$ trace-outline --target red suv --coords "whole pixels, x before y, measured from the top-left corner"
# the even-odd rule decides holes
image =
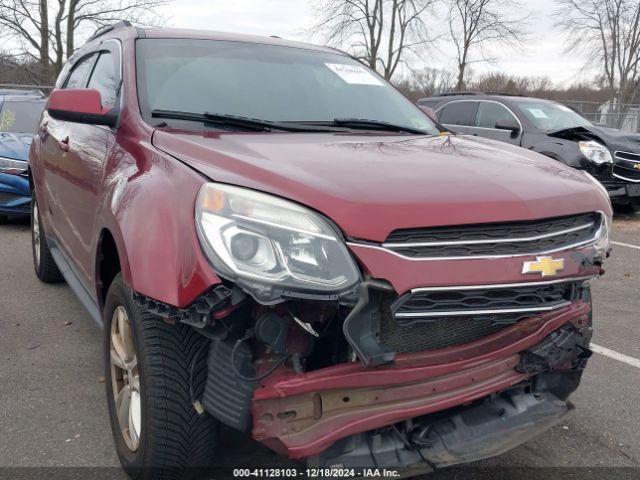
[[[146,31],[121,24],[102,31],[71,57],[56,83],[29,155],[33,188],[33,249],[36,274],[44,283],[65,279],[104,332],[104,360],[109,413],[119,459],[131,476],[167,476],[215,463],[216,437],[220,425],[240,430],[279,453],[317,467],[386,467],[414,473],[500,454],[554,425],[572,408],[566,399],[576,389],[588,357],[592,321],[589,282],[600,274],[609,249],[611,209],[607,193],[591,176],[535,153],[487,139],[448,133],[375,73],[341,51],[278,39],[164,29]]]

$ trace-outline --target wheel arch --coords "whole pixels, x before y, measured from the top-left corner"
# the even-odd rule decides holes
[[[95,267],[96,295],[101,311],[104,306],[108,289],[118,273],[121,272],[126,282],[130,277],[124,247],[119,246],[115,236],[111,229],[104,227],[100,232],[97,243],[95,259],[96,263]]]

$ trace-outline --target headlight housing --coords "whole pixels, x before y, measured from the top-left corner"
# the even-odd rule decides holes
[[[27,170],[27,161],[18,160],[2,157],[0,157],[0,173],[19,174]]]
[[[598,165],[609,163],[613,163],[612,157],[610,152],[608,148],[597,142],[592,140],[587,141],[579,141],[579,148],[582,154],[588,159],[592,162]]]
[[[295,203],[273,196],[242,188],[208,182],[201,188],[196,205],[196,223],[201,246],[218,274],[237,283],[262,303],[276,303],[282,300],[282,293],[297,292],[328,295],[341,293],[350,289],[360,280],[360,274],[344,242],[328,222],[316,213]]]

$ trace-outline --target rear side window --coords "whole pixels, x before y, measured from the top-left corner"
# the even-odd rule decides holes
[[[84,88],[86,84],[86,80],[95,55],[89,55],[76,64],[73,69],[65,84],[64,89],[80,88]]]
[[[478,107],[478,102],[470,101],[464,101],[460,102],[453,102],[446,105],[437,113],[441,124],[445,124],[465,126],[474,126],[476,111]]]
[[[476,126],[486,128],[495,128],[496,123],[500,121],[505,122],[509,124],[518,125],[517,121],[513,114],[505,107],[498,103],[484,101],[479,104],[476,120]]]
[[[116,103],[120,83],[119,70],[116,66],[116,60],[111,52],[101,52],[92,73],[88,84],[88,88],[95,89],[100,92],[103,106],[113,107]]]

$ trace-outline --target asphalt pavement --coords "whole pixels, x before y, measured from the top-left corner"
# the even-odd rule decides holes
[[[54,472],[69,471],[60,467],[106,467],[101,470],[79,470],[81,477],[124,478],[118,467],[108,422],[102,368],[101,333],[66,285],[43,285],[33,274],[28,223],[15,221],[0,227],[0,415],[0,477],[55,478]],[[566,421],[534,440],[501,456],[463,468],[455,467],[425,478],[469,479],[572,478],[640,478],[640,369],[632,363],[640,357],[640,215],[617,215],[614,222],[614,253],[606,266],[607,274],[593,284],[595,331],[593,342],[610,355],[595,354],[590,361],[579,389],[571,398],[576,408]],[[225,437],[224,454],[228,462],[244,467],[248,459],[263,459],[266,465],[278,465],[280,461],[275,455],[251,441],[243,441],[230,434]],[[610,351],[623,356],[611,358]]]

